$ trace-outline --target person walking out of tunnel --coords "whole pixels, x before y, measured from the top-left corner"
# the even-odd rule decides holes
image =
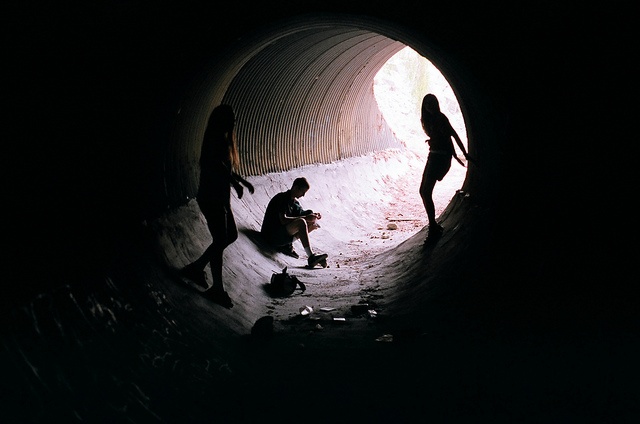
[[[202,293],[205,297],[229,309],[234,305],[224,288],[222,279],[223,261],[223,251],[238,238],[238,233],[234,217],[230,205],[231,185],[236,191],[239,199],[243,197],[244,185],[253,195],[255,187],[237,173],[239,166],[239,158],[235,133],[235,114],[231,106],[223,104],[215,107],[210,116],[202,144],[200,162],[200,177],[197,202],[205,218],[212,237],[212,242],[198,259],[182,269],[183,275],[204,288],[208,287],[205,271],[206,264],[210,264],[213,285]]]
[[[426,140],[429,146],[429,151],[419,191],[428,217],[428,234],[437,236],[441,234],[443,229],[436,221],[433,191],[437,181],[441,181],[450,169],[452,156],[463,166],[465,165],[456,154],[452,139],[453,137],[466,159],[471,160],[459,136],[451,125],[449,120],[440,110],[439,101],[434,94],[429,93],[424,96],[421,108],[421,123],[425,134],[430,138]]]
[[[276,247],[279,251],[295,258],[300,257],[293,248],[293,241],[299,239],[303,246],[308,257],[308,266],[313,267],[318,264],[326,264],[327,254],[315,254],[311,247],[309,233],[320,227],[317,221],[321,219],[321,213],[310,210],[304,210],[298,200],[306,194],[310,187],[306,178],[300,177],[294,180],[290,189],[276,194],[269,202],[265,212],[261,229],[261,233],[267,242]]]

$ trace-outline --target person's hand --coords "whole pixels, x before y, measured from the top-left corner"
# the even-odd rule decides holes
[[[243,195],[244,188],[239,183],[235,182],[234,182],[233,186],[237,193],[238,197],[238,199],[241,199]]]
[[[303,217],[308,222],[312,223],[316,221],[317,220],[321,219],[321,217],[320,213],[316,212],[315,213],[311,213]]]
[[[475,165],[477,165],[473,159],[469,155],[465,155],[467,162],[472,163]]]

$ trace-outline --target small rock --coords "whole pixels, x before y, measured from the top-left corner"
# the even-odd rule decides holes
[[[257,339],[261,340],[265,340],[270,338],[273,334],[273,326],[274,318],[271,316],[263,316],[257,320],[251,330],[251,336]]]

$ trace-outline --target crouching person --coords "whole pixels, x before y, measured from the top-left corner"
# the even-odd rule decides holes
[[[310,242],[309,233],[319,228],[318,222],[321,218],[321,213],[310,210],[304,210],[298,200],[306,194],[310,187],[308,181],[303,176],[294,180],[290,189],[275,195],[270,201],[266,209],[261,229],[261,233],[266,241],[279,251],[295,258],[300,257],[293,247],[293,241],[299,239],[307,255],[309,267],[315,267],[318,263],[325,267],[328,254],[317,254],[313,252]]]

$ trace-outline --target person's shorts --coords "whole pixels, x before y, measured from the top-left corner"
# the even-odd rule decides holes
[[[267,242],[274,246],[284,246],[290,244],[294,241],[294,236],[288,234],[287,230],[285,226],[280,226],[275,228],[270,231],[261,233]]]
[[[436,153],[430,153],[427,158],[427,162],[424,173],[426,177],[428,177],[441,181],[448,172],[451,166],[452,155]]]

